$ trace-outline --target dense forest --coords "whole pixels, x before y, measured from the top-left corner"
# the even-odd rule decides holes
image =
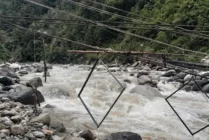
[[[116,50],[133,50],[152,52],[161,52],[186,53],[171,47],[137,38],[127,34],[123,34],[113,30],[109,29],[104,26],[97,26],[91,23],[72,17],[69,13],[100,23],[132,33],[156,40],[188,49],[204,52],[209,52],[208,44],[209,42],[209,26],[208,22],[209,16],[209,0],[102,0],[98,1],[94,0],[32,0],[57,9],[56,11],[41,7],[30,3],[24,0],[0,0],[0,60],[6,61],[13,60],[22,62],[29,61],[39,61],[43,59],[43,45],[46,49],[46,57],[48,62],[65,63],[75,61],[81,61],[85,58],[77,54],[68,54],[67,50],[77,49],[88,50],[86,47],[70,42],[32,32],[34,30],[42,32],[46,32],[51,35],[57,36],[83,43],[104,48],[110,48]],[[194,54],[188,54],[186,59],[193,61],[197,59]],[[31,30],[23,30],[12,25],[17,25]],[[89,55],[84,56],[90,58],[95,56]],[[64,13],[58,11],[66,11]],[[118,9],[110,8],[114,7]]]

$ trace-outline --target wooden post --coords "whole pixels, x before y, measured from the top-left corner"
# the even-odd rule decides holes
[[[46,61],[46,56],[45,43],[43,38],[43,45],[44,59],[44,71],[45,83],[47,80],[47,72],[46,74],[47,70]]]

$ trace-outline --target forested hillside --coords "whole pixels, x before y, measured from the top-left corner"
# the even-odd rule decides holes
[[[1,0],[0,3],[0,59],[5,60],[11,59],[22,62],[29,61],[39,61],[43,59],[43,44],[45,44],[47,52],[47,60],[50,62],[56,62],[60,63],[69,62],[73,60],[81,61],[82,57],[78,55],[72,54],[69,55],[65,50],[74,49],[80,49],[84,50],[88,48],[70,42],[38,34],[30,31],[26,31],[15,27],[7,23],[10,23],[30,29],[37,30],[46,32],[51,35],[69,39],[83,43],[106,48],[111,48],[117,50],[137,50],[141,51],[187,53],[171,47],[148,41],[114,31],[103,26],[95,26],[94,24],[83,21],[69,15],[67,12],[73,14],[116,28],[118,28],[127,32],[144,36],[156,40],[184,48],[204,52],[209,52],[208,42],[209,44],[209,22],[209,0],[102,0],[98,1],[94,0],[32,0],[54,8],[59,9],[56,11],[50,10],[30,3],[23,0]],[[117,10],[98,3],[106,4],[122,10]],[[192,53],[188,55],[193,56],[188,59],[192,60],[196,59]],[[66,11],[66,13],[61,13],[58,10]],[[34,38],[35,40],[35,50],[34,47]]]

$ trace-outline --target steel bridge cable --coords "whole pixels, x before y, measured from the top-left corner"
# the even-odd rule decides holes
[[[1,18],[0,20],[1,20],[7,24],[15,27],[22,30],[31,32],[35,34],[42,34],[42,35],[50,37],[55,38],[66,41],[74,43],[80,45],[93,49],[97,50],[99,51],[91,51],[89,52],[105,53],[111,53],[120,52],[119,54],[123,53],[127,53],[128,55],[128,53],[135,54],[140,53],[138,54],[153,55],[160,56],[164,55],[173,56],[180,56],[183,54],[171,53],[157,53],[149,52],[145,52],[125,51],[110,50],[108,49],[99,48],[96,46],[94,46],[78,42],[74,41],[68,39],[55,36],[51,35],[48,35],[50,34],[44,32],[44,31],[41,32],[37,30],[34,30],[23,27],[16,24],[11,23],[3,20]],[[68,52],[76,52],[79,50],[71,50]],[[84,51],[80,51],[81,53]]]
[[[103,10],[101,10],[97,8],[93,7],[77,2],[71,1],[73,0],[68,0],[69,2],[75,5],[78,5],[82,7],[86,8],[90,10],[92,10],[103,13],[110,15],[115,14],[115,13],[110,12]],[[196,37],[205,39],[209,40],[209,35],[204,34],[196,32],[197,31],[193,31],[194,33],[198,33],[198,35],[196,34],[190,33],[186,35],[189,35],[196,36]],[[146,23],[145,21],[140,21],[142,20],[135,19],[120,15],[116,14],[116,15],[122,19],[122,18],[132,21],[136,21]],[[180,31],[172,31],[172,32],[181,34],[182,33],[183,35],[182,31],[178,32]],[[188,30],[183,28],[177,27],[175,27],[181,29],[181,30],[183,29],[187,31],[191,31],[193,30]],[[166,28],[164,29],[168,29],[170,28]]]
[[[49,6],[47,6],[43,4],[29,0],[23,0],[26,1],[30,3],[34,4],[38,6],[44,7],[51,10],[64,13],[69,15],[75,18],[86,21],[87,22],[94,23],[92,24],[100,25],[109,29],[117,31],[121,33],[136,37],[142,39],[153,42],[164,45],[172,47],[177,49],[180,50],[188,52],[190,52],[203,55],[208,55],[208,53],[198,52],[200,51],[195,51],[187,49],[182,48],[174,45],[165,43],[157,40],[152,40],[154,39],[149,38],[139,35],[133,33],[127,32],[126,31],[111,27],[105,24],[98,23],[94,21],[78,16],[71,13],[56,9]]]
[[[93,1],[90,2],[95,2],[96,3],[107,7],[110,8],[120,11],[122,11],[131,15],[135,15],[135,16],[138,14],[135,14],[131,12],[126,11],[121,9],[116,8],[112,6],[111,6],[101,3]],[[144,18],[151,19],[151,20],[159,22],[164,24],[168,24],[169,26],[169,23],[167,23],[157,20],[150,18],[146,18],[148,17],[141,16],[142,17]],[[203,39],[208,39],[203,36],[205,36],[209,37],[209,35],[208,35],[201,33],[200,33],[196,31],[193,31],[196,33],[202,36],[203,37],[205,38]],[[175,26],[175,28],[187,31],[192,31],[178,26]],[[70,0],[68,1],[73,1],[71,0]],[[91,1],[89,0],[88,0],[86,1]],[[137,16],[139,16],[140,17],[140,15]]]
[[[153,27],[148,27],[150,28],[146,27],[146,29],[142,24],[142,27],[131,27],[119,26],[115,26],[109,25],[112,27],[127,29],[134,30],[140,29],[143,30],[153,30],[164,31],[168,31],[173,32],[179,34],[190,36],[192,35],[195,36],[199,37],[200,36],[196,35],[189,33],[193,31],[189,30],[188,32],[175,31],[174,29],[164,29]],[[100,25],[90,25],[79,23],[73,22],[75,23],[70,23],[56,22],[40,21],[34,21],[32,22],[39,23],[55,24],[73,25],[85,26],[100,27],[102,26]],[[200,33],[209,33],[209,31],[197,31]],[[111,34],[117,35],[117,34],[108,30],[105,31],[112,33]],[[10,19],[0,18],[1,19],[8,20],[6,21],[10,20],[14,20],[12,19]],[[204,39],[209,39],[205,37],[204,37]],[[105,30],[104,28],[103,30]]]
[[[43,31],[40,31],[26,28],[12,23],[8,22],[4,20],[0,19],[1,20],[6,23],[20,29],[34,33],[36,33],[40,34],[54,38],[55,38],[69,42],[77,44],[82,46],[86,46],[85,47],[97,50],[105,51],[109,51],[108,49],[102,48],[95,46],[90,45],[82,43],[68,39],[56,36],[51,35]]]
[[[42,21],[32,21],[36,23],[42,23],[53,24],[57,24],[72,25],[86,26],[101,27],[101,25],[86,24],[82,23],[72,22],[74,23],[70,22],[72,23],[67,22],[67,23],[60,22],[56,22]],[[144,27],[143,25],[140,27],[130,27],[118,26],[114,26],[110,25],[111,27],[122,28],[126,29],[130,29],[134,30],[134,29],[138,30],[136,29],[148,30],[152,30],[167,31],[176,31],[173,29],[164,29],[149,27]],[[0,18],[1,19],[8,21],[12,21],[11,20],[13,21],[13,19],[10,19]],[[209,33],[209,31],[200,31],[198,32]]]
[[[95,21],[97,22],[104,23],[119,24],[137,24],[145,26],[164,26],[173,27],[173,28],[177,26],[186,27],[202,28],[209,28],[209,25],[205,26],[195,25],[186,25],[182,24],[178,25],[166,24],[157,24],[145,23],[141,23],[125,22],[115,22],[111,21],[113,22],[109,21]],[[76,20],[75,20],[69,19],[71,20],[56,18],[44,18],[28,17],[14,16],[10,16],[0,15],[0,18],[2,18],[10,20],[14,19],[19,20],[19,19],[32,20],[42,20],[46,21],[44,20],[55,21],[60,21],[67,22],[72,21],[70,22],[74,21],[78,21]]]

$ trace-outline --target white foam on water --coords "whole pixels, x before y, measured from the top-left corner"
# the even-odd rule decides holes
[[[126,84],[127,88],[99,129],[96,128],[93,122],[77,96],[90,71],[82,66],[70,66],[67,70],[58,65],[53,67],[53,69],[49,71],[51,76],[48,79],[47,83],[44,83],[44,87],[39,88],[45,97],[46,101],[42,106],[49,104],[57,107],[53,110],[58,113],[60,110],[69,115],[63,116],[64,113],[56,115],[65,121],[64,123],[67,127],[72,128],[81,126],[87,129],[92,129],[97,134],[102,134],[123,131],[131,131],[140,134],[145,139],[153,139],[186,140],[207,140],[209,137],[209,129],[206,129],[192,137],[190,134],[167,103],[165,98],[156,98],[153,100],[149,100],[143,96],[135,94],[130,94],[130,90],[136,85],[132,84]],[[90,109],[93,113],[94,117],[98,117],[98,122],[105,114],[107,110],[111,105],[119,93],[117,91],[118,87],[112,79],[102,72],[96,71],[95,76],[89,83],[82,94],[82,97]],[[209,116],[208,110],[209,106],[207,101],[199,94],[195,94],[190,92],[181,91],[169,100],[176,108],[185,120],[191,122],[189,125],[193,128],[207,122],[207,115]],[[164,97],[168,96],[178,88],[178,83],[167,83],[160,80],[158,87]],[[68,96],[57,96],[51,93],[50,88],[61,88]],[[121,80],[125,73],[117,73],[117,77]],[[31,78],[33,74],[23,77],[24,80]],[[200,117],[204,118],[203,121]]]

